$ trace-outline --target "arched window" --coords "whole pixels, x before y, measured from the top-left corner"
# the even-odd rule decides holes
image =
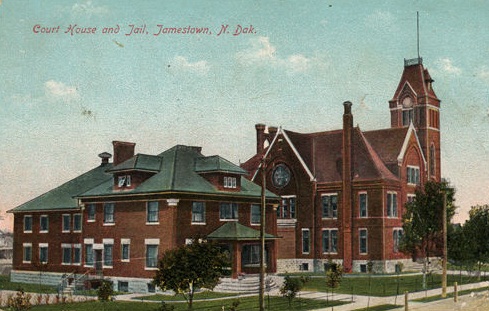
[[[435,146],[432,144],[430,147],[430,151],[429,168],[430,174],[431,176],[435,176],[436,174],[436,155]]]
[[[414,111],[413,106],[414,106],[412,98],[410,96],[406,96],[402,101],[402,118],[403,126],[409,126],[410,122],[414,122]]]

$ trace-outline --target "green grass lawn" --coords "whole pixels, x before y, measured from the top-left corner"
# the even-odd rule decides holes
[[[411,292],[422,291],[422,275],[402,275],[398,276],[372,276],[370,279],[368,276],[356,277],[343,277],[340,287],[335,289],[335,293],[340,293],[354,295],[389,296],[403,293],[406,291]],[[312,277],[306,284],[304,290],[324,292],[329,291],[326,287],[325,277]],[[460,285],[463,284],[479,282],[477,278],[473,277],[454,275],[447,275],[447,282],[449,286],[456,282]],[[441,275],[435,274],[427,276],[427,285],[428,289],[441,288]],[[481,280],[484,281],[484,276]]]
[[[134,298],[134,300],[165,301],[186,301],[182,294],[174,295],[153,294],[153,295],[143,296]],[[209,291],[202,291],[194,294],[194,300],[210,299],[223,298],[228,297],[239,296],[235,293],[224,293]]]
[[[10,282],[10,280],[9,276],[4,275],[0,275],[0,290],[12,290],[16,291],[21,288],[26,292],[45,293],[57,293],[56,287],[52,286],[42,285],[37,284],[19,283]]]
[[[94,302],[85,302],[73,304],[42,305],[33,307],[31,310],[36,311],[57,311],[91,311],[95,310],[112,311],[123,311],[156,310],[160,307],[160,303],[152,303],[147,301],[139,302],[110,302],[104,303],[96,301]],[[286,310],[312,310],[320,308],[325,308],[342,304],[344,303],[336,301],[327,303],[324,301],[308,299],[295,299],[290,307],[286,298],[276,297],[271,297],[266,300],[267,310],[279,311]],[[195,302],[193,306],[193,310],[198,310],[221,311],[223,306],[228,310],[234,300],[229,299],[219,301]],[[244,297],[239,299],[240,304],[236,310],[240,311],[253,310],[258,310],[258,296]],[[166,304],[175,306],[175,311],[188,310],[186,303],[168,303]]]

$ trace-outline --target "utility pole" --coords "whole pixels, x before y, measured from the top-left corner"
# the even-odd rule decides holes
[[[443,190],[443,252],[442,273],[442,295],[441,293],[442,298],[446,298],[447,292],[447,237],[447,195],[446,190]]]
[[[259,285],[259,311],[265,311],[265,230],[266,204],[266,161],[265,157],[263,157],[261,165],[262,180],[261,197],[260,234],[260,262]]]

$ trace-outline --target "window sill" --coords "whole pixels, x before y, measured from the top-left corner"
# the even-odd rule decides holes
[[[93,268],[94,267],[93,263],[92,265],[87,265],[86,263],[83,267],[89,268]]]
[[[128,259],[121,259],[121,262],[128,263],[131,261]]]
[[[204,222],[191,222],[191,225],[206,225],[206,223]]]
[[[68,266],[66,265],[71,265],[71,263],[61,263],[61,265]]]
[[[103,223],[103,226],[115,226],[115,223],[111,222],[113,223]]]
[[[113,269],[113,266],[104,266],[101,268],[106,269]]]
[[[338,255],[338,254],[337,250],[336,252],[324,252],[321,254],[326,255]]]
[[[87,219],[87,223],[91,223],[95,222],[95,219]]]
[[[323,217],[320,219],[325,220],[336,220],[339,218],[337,217]]]
[[[25,231],[22,233],[32,233],[32,229],[31,231]]]
[[[67,230],[69,231],[66,230],[63,230],[62,233],[71,233],[71,231]]]
[[[156,267],[145,267],[145,270],[148,271],[154,271],[159,269]]]
[[[47,231],[41,231],[38,233],[43,234],[45,234],[49,232]]]
[[[31,261],[24,261],[21,263],[26,264],[31,264]]]
[[[146,222],[146,225],[160,225],[160,223],[158,222]]]
[[[81,230],[74,230],[73,233],[80,233],[83,231]]]
[[[240,220],[236,219],[220,219],[220,221],[227,222],[231,222],[232,221],[236,222]]]

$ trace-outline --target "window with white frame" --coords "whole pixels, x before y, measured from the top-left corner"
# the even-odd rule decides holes
[[[130,239],[121,239],[121,261],[124,262],[129,262],[130,260]]]
[[[80,265],[81,263],[81,244],[74,244],[73,247],[73,264],[76,265]]]
[[[103,264],[104,268],[111,268],[113,265],[113,246],[114,242],[113,239],[103,239]]]
[[[398,253],[403,232],[404,231],[400,228],[397,228],[393,230],[393,251],[394,253]]]
[[[25,215],[24,218],[24,233],[32,233],[32,215]]]
[[[420,168],[415,166],[408,166],[407,169],[407,183],[410,184],[415,185],[419,185],[420,183]]]
[[[63,214],[62,217],[62,232],[70,232],[71,228],[71,215],[69,214]]]
[[[238,204],[236,203],[220,203],[220,220],[238,220]]]
[[[159,222],[159,202],[157,201],[150,201],[148,202],[147,203],[147,218],[146,222],[149,224],[158,224]]]
[[[115,222],[115,218],[114,213],[115,213],[114,209],[115,205],[114,203],[104,203],[104,224],[114,224]]]
[[[359,250],[360,254],[367,254],[368,250],[368,233],[367,229],[360,229],[359,232]]]
[[[23,263],[31,263],[32,259],[32,243],[23,243]]]
[[[81,232],[82,228],[82,214],[81,214],[78,213],[73,215],[73,231],[76,232]]]
[[[366,218],[368,215],[368,197],[366,192],[363,192],[359,193],[359,217],[364,218]]]
[[[118,177],[118,188],[127,187],[131,186],[131,175],[123,175]]]
[[[39,243],[39,261],[41,264],[45,264],[48,263],[48,243]]]
[[[387,203],[386,201],[387,207],[386,205],[387,212],[387,216],[390,217],[398,217],[397,195],[397,193],[395,192],[388,192],[387,195]]]
[[[251,204],[250,211],[250,223],[253,225],[260,225],[261,215],[261,205],[257,204]]]
[[[223,184],[224,188],[236,188],[237,186],[237,181],[236,177],[226,177],[225,175]]]
[[[295,219],[296,217],[296,196],[282,196],[281,205],[278,207],[277,212],[277,218],[282,219]]]
[[[310,250],[310,230],[308,229],[302,229],[302,253],[305,254],[309,254]]]
[[[337,253],[338,232],[338,229],[323,229],[322,232],[322,247],[323,253]]]
[[[61,245],[62,251],[62,265],[70,265],[72,261],[72,245],[70,244],[63,244]]]
[[[192,218],[191,222],[194,224],[205,224],[205,202],[195,201],[196,202],[192,202]]]
[[[337,206],[338,196],[335,192],[335,194],[328,194],[322,195],[322,218],[337,218]]]
[[[159,239],[145,239],[146,253],[146,268],[149,269],[155,269],[157,268],[158,260],[158,251],[159,243],[160,243]]]
[[[90,222],[94,222],[96,218],[96,205],[92,203],[86,205],[87,213],[87,221]]]
[[[48,233],[49,229],[49,220],[48,215],[41,215],[40,218],[40,233]]]
[[[85,266],[88,267],[92,267],[94,264],[94,255],[93,246],[94,240],[92,239],[86,238],[88,239],[84,239],[84,243],[85,247],[84,249],[85,253]]]

